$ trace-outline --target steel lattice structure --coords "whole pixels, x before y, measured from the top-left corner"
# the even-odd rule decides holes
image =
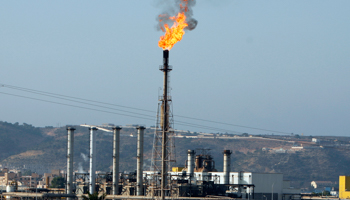
[[[153,181],[154,195],[163,197],[170,195],[171,186],[169,184],[170,182],[168,174],[168,171],[172,169],[173,163],[175,163],[175,155],[174,126],[173,116],[172,109],[172,103],[169,86],[169,73],[172,69],[172,67],[168,65],[168,59],[169,51],[165,50],[163,53],[163,65],[160,66],[160,70],[164,72],[164,76],[163,95],[159,99],[156,124],[154,136],[152,158],[151,171],[153,171]]]

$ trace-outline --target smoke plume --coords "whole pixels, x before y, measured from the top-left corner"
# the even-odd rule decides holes
[[[81,156],[86,163],[88,160],[88,156],[86,154],[82,153],[81,152]]]
[[[158,6],[162,8],[162,12],[161,13],[156,19],[158,23],[157,28],[157,30],[161,30],[165,33],[164,25],[167,24],[171,27],[171,26],[174,22],[172,18],[172,17],[177,15],[179,13],[184,13],[186,17],[186,21],[188,25],[185,29],[190,30],[194,30],[198,23],[198,21],[192,17],[193,15],[192,7],[196,4],[196,0],[158,0]]]
[[[85,173],[85,171],[83,169],[82,162],[79,162],[78,165],[78,173]]]
[[[85,173],[85,171],[83,169],[83,164],[84,163],[80,162],[78,164],[78,172],[81,173]],[[88,156],[86,154],[82,153],[80,154],[84,161],[85,162],[89,161],[88,160]]]

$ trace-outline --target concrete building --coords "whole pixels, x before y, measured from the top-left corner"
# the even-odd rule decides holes
[[[300,189],[295,189],[290,186],[290,182],[283,180],[283,173],[267,173],[245,172],[230,172],[229,179],[230,191],[238,193],[242,195],[242,198],[260,200],[275,200],[296,199],[300,199]],[[216,184],[224,184],[224,172],[208,172],[204,171],[202,172],[194,172],[194,176],[191,182],[195,184],[205,181],[212,181]],[[170,172],[173,177],[181,176],[182,172]],[[150,177],[151,171],[145,171],[144,178]]]
[[[230,177],[229,184],[236,185],[246,185],[247,190],[242,192],[245,194],[246,198],[250,197],[254,194],[254,199],[259,200],[275,200],[290,199],[289,196],[296,196],[300,197],[300,189],[295,189],[290,187],[289,181],[283,181],[283,173],[267,173],[245,172],[231,172]],[[208,172],[213,176],[211,177],[216,177],[216,183],[223,184],[223,172]],[[196,173],[195,173],[198,179],[201,174]],[[254,185],[254,187],[247,187],[247,186]]]
[[[327,187],[331,188],[336,186],[337,184],[331,181],[313,181],[312,180],[311,185],[314,189],[323,189]],[[331,190],[329,189],[328,189],[329,191]]]
[[[320,141],[320,140],[316,138],[312,138],[312,142],[317,143],[321,142]]]
[[[330,190],[330,195],[332,196],[339,197],[339,191],[332,190],[331,192]]]
[[[58,176],[62,177],[62,173],[60,173],[60,170],[52,170],[52,173],[45,173],[44,176],[40,175],[36,173],[33,173],[29,175],[23,176],[21,172],[19,171],[14,171],[6,169],[3,169],[0,174],[0,186],[5,187],[9,184],[13,182],[17,183],[18,187],[25,188],[48,188],[53,178]]]
[[[301,189],[297,188],[294,188],[290,186],[290,181],[288,180],[284,180],[283,183],[283,194],[282,198],[283,200],[294,199],[300,199],[301,197]]]

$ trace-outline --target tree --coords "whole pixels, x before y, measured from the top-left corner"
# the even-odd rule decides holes
[[[325,191],[322,192],[322,195],[325,196],[330,196],[330,192],[325,190]]]
[[[84,196],[82,196],[84,200],[104,200],[106,196],[106,195],[104,192],[99,198],[98,193],[99,192],[96,192],[92,194],[88,193],[88,196],[82,195]]]
[[[242,133],[243,138],[244,137],[248,137],[250,135],[247,133]]]
[[[64,188],[65,186],[65,179],[62,177],[56,177],[51,181],[51,185],[50,188]]]

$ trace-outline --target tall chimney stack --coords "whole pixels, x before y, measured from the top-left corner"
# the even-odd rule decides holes
[[[224,156],[223,173],[224,177],[223,181],[224,179],[224,184],[229,184],[230,172],[231,163],[230,156],[232,154],[231,150],[224,150],[223,152]]]
[[[96,173],[95,175],[96,169],[96,135],[95,131],[99,130],[95,127],[91,127],[89,128],[90,132],[90,167],[89,180],[90,178],[89,190],[90,194],[93,194],[95,191],[95,181]]]
[[[163,95],[161,107],[161,124],[160,124],[162,131],[162,153],[161,158],[162,162],[161,171],[161,199],[164,200],[165,198],[167,186],[167,178],[168,170],[169,170],[167,166],[168,162],[167,162],[169,159],[167,149],[168,142],[169,124],[169,119],[168,92],[168,72],[171,71],[171,66],[170,68],[168,64],[169,56],[169,50],[163,50],[163,65],[161,69],[164,72]]]
[[[117,126],[115,127],[113,127],[113,164],[113,186],[112,191],[113,189],[113,195],[119,195],[119,160],[120,142],[120,133],[121,127]]]
[[[137,196],[139,196],[143,195],[143,155],[144,131],[145,127],[141,126],[140,126],[138,127],[137,128],[138,133],[137,140]]]
[[[194,159],[195,151],[193,150],[188,150],[187,168],[187,171],[190,176],[190,180],[191,180],[194,174]]]
[[[73,164],[74,146],[74,132],[75,128],[69,127],[67,127],[68,140],[67,145],[67,182],[66,193],[68,194],[72,194],[73,185]],[[67,198],[70,199],[72,198]]]

